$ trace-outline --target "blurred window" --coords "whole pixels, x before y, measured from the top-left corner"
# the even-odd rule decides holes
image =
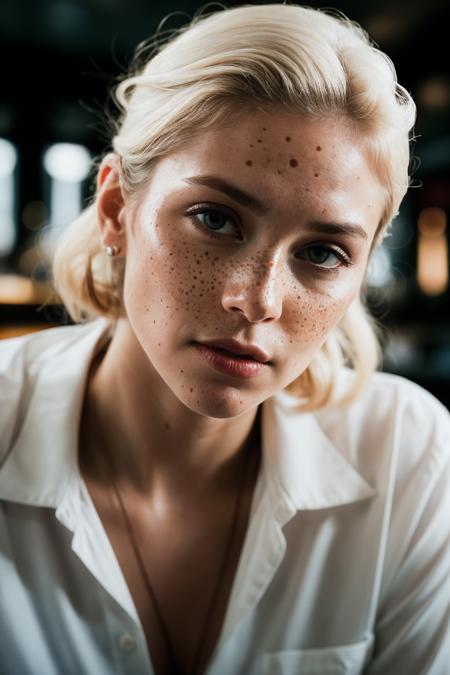
[[[6,257],[13,251],[16,241],[16,225],[15,218],[17,161],[18,157],[16,148],[12,142],[0,137],[0,257]]]
[[[46,149],[43,156],[44,171],[49,182],[49,226],[46,233],[45,246],[51,252],[59,235],[64,228],[79,215],[82,207],[82,192],[83,182],[87,179],[91,166],[91,157],[87,148],[83,145],[68,143],[56,143]]]

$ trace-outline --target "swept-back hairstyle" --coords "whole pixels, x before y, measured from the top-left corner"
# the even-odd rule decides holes
[[[159,159],[191,140],[194,134],[225,122],[243,106],[255,105],[264,110],[279,109],[313,116],[344,115],[357,125],[374,169],[384,189],[385,197],[384,211],[375,236],[374,247],[380,243],[408,187],[409,141],[415,118],[415,105],[408,93],[397,82],[395,70],[389,58],[373,46],[362,28],[342,16],[308,8],[284,4],[241,6],[198,17],[158,47],[153,41],[138,49],[139,59],[153,51],[144,64],[136,68],[116,87],[115,98],[120,111],[112,141],[113,150],[120,157],[121,183],[125,195],[131,200],[151,178],[152,168]],[[112,260],[103,253],[98,226],[94,202],[65,231],[59,241],[54,260],[54,279],[56,288],[75,322],[88,321],[100,315],[109,317],[112,322],[124,314],[122,291],[125,261],[121,258]],[[364,307],[363,298],[357,297],[304,372],[287,390],[299,396],[302,409],[314,409],[335,400],[335,389],[344,365],[353,369],[352,385],[339,400],[345,403],[355,397],[378,364],[379,348],[372,321]]]

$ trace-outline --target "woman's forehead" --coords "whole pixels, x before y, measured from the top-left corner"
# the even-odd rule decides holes
[[[335,178],[344,177],[344,171],[370,171],[368,154],[364,146],[363,140],[349,121],[341,116],[314,118],[284,113],[260,113],[256,112],[238,116],[232,125],[228,124],[205,130],[193,136],[191,141],[172,153],[169,158],[183,170],[189,166],[208,166],[213,170],[225,169],[238,170],[250,178],[266,172],[284,176],[294,182],[300,174],[303,181],[306,177],[319,178],[320,172],[334,170]]]
[[[234,125],[227,125],[207,130],[193,138],[190,142],[158,162],[152,181],[152,197],[162,196],[174,190],[202,187],[228,194],[232,199],[261,213],[271,209],[294,209],[306,201],[322,209],[358,212],[359,218],[379,221],[384,203],[384,193],[375,174],[371,168],[367,152],[353,126],[341,115],[317,119],[284,113],[257,113],[238,116]],[[231,185],[231,190],[222,190],[223,184]]]

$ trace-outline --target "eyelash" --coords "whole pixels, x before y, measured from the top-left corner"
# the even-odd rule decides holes
[[[207,204],[200,204],[194,207],[193,207],[186,212],[186,215],[189,216],[194,225],[199,228],[210,237],[216,239],[221,238],[225,235],[210,230],[196,218],[195,216],[211,213],[218,213],[226,217],[234,223],[232,224],[236,227],[236,217],[226,209]]]
[[[195,227],[199,228],[202,232],[211,238],[216,239],[223,238],[224,234],[209,230],[203,223],[199,222],[196,216],[211,213],[218,213],[225,216],[232,221],[236,229],[236,217],[231,214],[227,209],[209,204],[199,204],[188,210],[186,214],[191,220]],[[328,245],[321,242],[312,242],[305,249],[320,248],[326,249],[330,253],[336,256],[344,267],[349,267],[354,264],[350,256],[341,247],[334,245]],[[319,270],[329,272],[335,271],[340,266],[327,267],[308,261]]]
[[[321,242],[313,242],[306,247],[306,250],[316,248],[323,249],[337,257],[344,267],[349,267],[353,265],[353,262],[350,257],[341,247],[334,245],[328,245]],[[309,261],[309,263],[320,269],[330,272],[337,270],[339,267],[339,265],[328,267]]]

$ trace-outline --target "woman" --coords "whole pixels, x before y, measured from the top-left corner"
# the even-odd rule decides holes
[[[410,95],[396,83],[394,68],[353,23],[315,10],[281,4],[228,9],[193,21],[117,87],[122,114],[109,152],[99,165],[97,194],[91,206],[66,230],[55,257],[55,284],[78,326],[60,328],[2,343],[2,579],[1,672],[17,674],[206,673],[213,675],[294,673],[449,674],[449,415],[431,395],[401,378],[373,373],[379,350],[360,296],[368,261],[397,211],[408,184],[408,136],[416,114]]]

